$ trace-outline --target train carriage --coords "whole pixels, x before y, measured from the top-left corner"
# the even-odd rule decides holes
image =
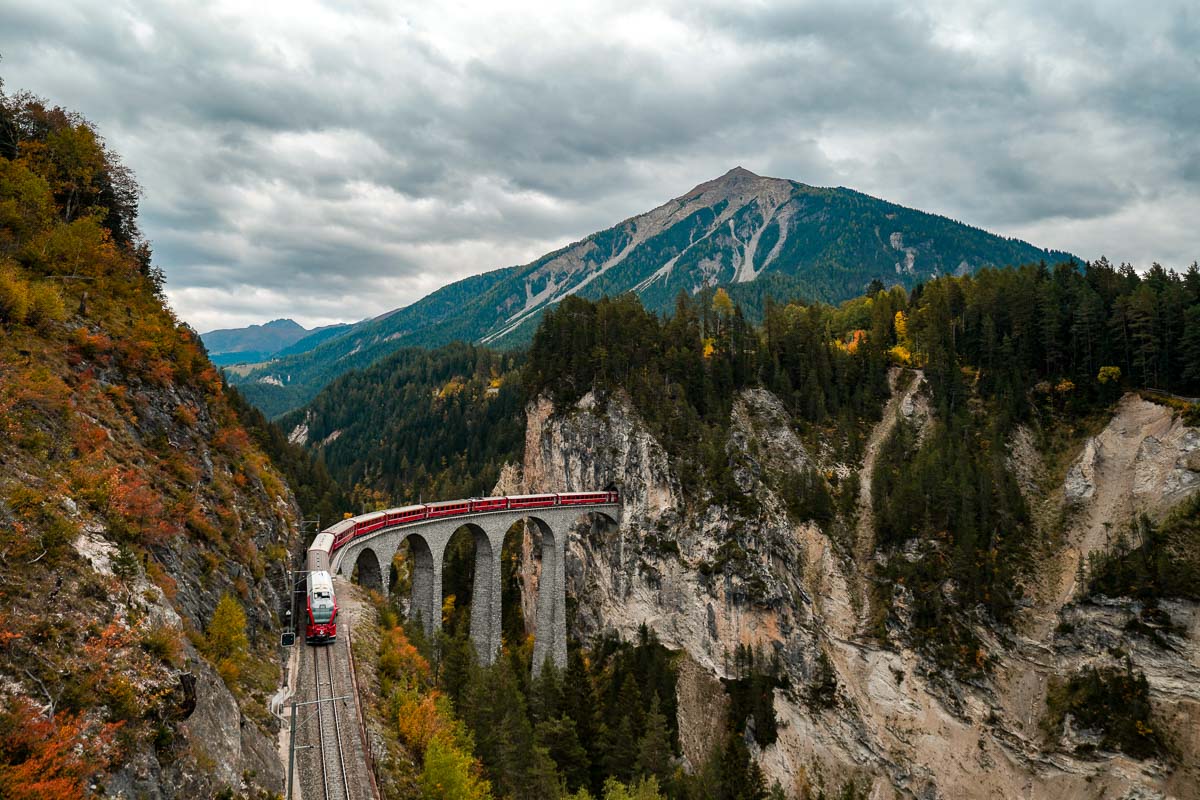
[[[324,532],[317,535],[309,549],[307,554],[306,569],[311,572],[316,571],[329,571],[331,566],[330,561],[331,554],[335,548],[336,534],[331,532]]]
[[[337,607],[333,589],[332,578],[329,571],[310,571],[307,576],[307,612],[306,641],[310,644],[316,644],[336,641],[336,625]]]
[[[389,509],[386,513],[388,526],[408,523],[422,520],[426,518],[427,510],[426,505],[411,505],[401,508]]]
[[[509,497],[499,496],[501,497],[473,498],[470,502],[470,511],[474,513],[505,510],[509,507]]]
[[[615,492],[578,492],[574,493],[559,493],[558,497],[560,505],[573,505],[596,504],[615,502]]]
[[[558,504],[558,494],[537,494],[535,495],[521,495],[509,496],[509,508],[514,509],[547,507],[551,507]]]

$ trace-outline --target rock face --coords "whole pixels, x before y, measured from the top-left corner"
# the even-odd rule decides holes
[[[1141,609],[1128,601],[1105,606],[1067,605],[1071,593],[1049,592],[1024,626],[1000,636],[984,631],[996,664],[986,677],[968,684],[936,671],[916,652],[882,646],[862,633],[865,613],[861,582],[868,579],[871,552],[849,519],[822,527],[791,522],[772,476],[810,466],[845,477],[863,471],[864,464],[835,463],[827,453],[809,451],[792,430],[787,410],[770,392],[755,390],[740,395],[732,413],[729,455],[738,487],[756,500],[751,513],[728,508],[684,490],[666,453],[624,397],[585,397],[572,409],[556,409],[545,399],[529,406],[525,463],[504,473],[498,491],[581,490],[616,482],[622,490],[623,518],[618,529],[581,525],[567,545],[567,592],[579,600],[572,633],[578,637],[609,629],[631,638],[645,622],[667,647],[686,651],[679,698],[681,741],[690,764],[700,755],[713,721],[715,678],[729,676],[733,650],[742,644],[780,655],[793,689],[775,691],[778,739],[767,747],[751,746],[767,774],[792,797],[820,786],[835,789],[851,777],[871,787],[869,797],[987,798],[1200,797],[1200,612],[1194,604],[1174,603],[1168,610],[1180,631],[1165,648],[1129,634],[1123,626]],[[1200,478],[1193,465],[1197,432],[1174,420],[1168,410],[1126,397],[1105,432],[1087,444],[1066,478],[1049,487],[1030,432],[1020,428],[1010,443],[1011,465],[1023,488],[1074,507],[1059,557],[1076,549],[1099,515],[1131,510],[1161,513],[1195,490]],[[1048,682],[1086,665],[1114,663],[1113,652],[1125,652],[1150,683],[1156,718],[1172,734],[1174,758],[1142,761],[1107,751],[1078,757],[1065,742],[1048,742],[1041,728]],[[900,414],[922,426],[930,414],[917,382],[897,391],[879,426],[888,427]],[[802,699],[817,675],[822,652],[836,677],[836,702],[815,710]],[[537,560],[525,559],[526,603],[537,589]]]

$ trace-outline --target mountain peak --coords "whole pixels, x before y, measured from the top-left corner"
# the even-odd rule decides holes
[[[748,178],[757,179],[762,177],[738,165],[731,169],[721,177],[721,180],[736,178]]]
[[[260,327],[278,330],[306,330],[293,320],[289,318],[280,318],[264,324]]]

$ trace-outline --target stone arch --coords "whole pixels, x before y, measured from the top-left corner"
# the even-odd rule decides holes
[[[397,551],[407,540],[413,557],[412,572],[412,594],[410,608],[410,615],[420,619],[425,630],[432,634],[440,627],[441,615],[441,552],[435,560],[429,541],[420,533],[412,532],[401,538],[397,543]]]
[[[355,560],[353,569],[356,574],[359,585],[382,593],[386,592],[380,560],[374,549],[368,546],[363,546]]]
[[[606,511],[598,509],[586,509],[576,520],[576,525],[585,520],[595,529],[601,523],[615,528],[619,523],[616,517]]]
[[[449,543],[464,530],[470,535],[474,544],[474,575],[471,590],[470,634],[481,664],[491,664],[500,648],[501,593],[500,578],[500,548],[493,545],[493,536],[476,522],[467,522],[455,528],[447,536],[442,558],[450,549]]]

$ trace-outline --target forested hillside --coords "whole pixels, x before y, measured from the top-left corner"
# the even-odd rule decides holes
[[[360,372],[351,373],[335,381],[306,408],[281,418],[278,427],[316,453],[341,484],[354,490],[356,508],[386,503],[404,504],[424,499],[467,497],[485,494],[493,487],[503,463],[519,458],[524,436],[523,396],[519,370],[521,357],[460,343],[433,350],[405,349]]]
[[[85,118],[29,95],[0,95],[0,539],[0,796],[8,798],[81,798],[85,796],[210,796],[282,790],[282,773],[272,745],[276,723],[266,706],[277,685],[276,612],[291,548],[296,544],[297,508],[284,478],[251,437],[195,334],[164,306],[161,275],[137,226],[139,188],[131,173]]]

